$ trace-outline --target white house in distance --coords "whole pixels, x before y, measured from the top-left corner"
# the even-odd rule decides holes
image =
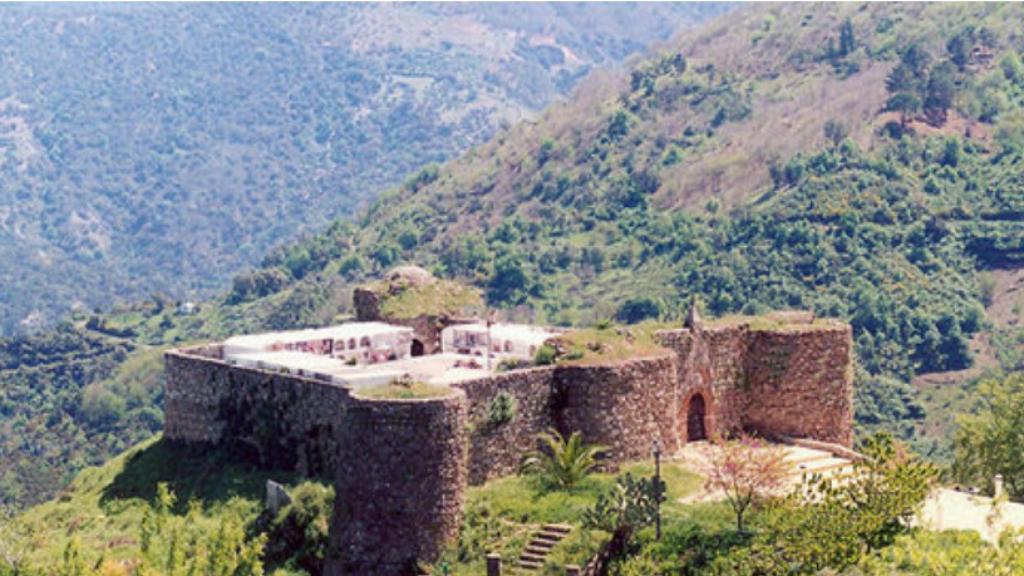
[[[540,327],[520,324],[491,324],[489,331],[486,323],[455,324],[442,330],[442,352],[448,354],[484,356],[488,348],[488,338],[490,342],[490,355],[496,357],[518,357],[531,360],[544,342],[557,334]]]
[[[371,364],[408,358],[411,354],[413,332],[411,328],[378,322],[354,322],[323,328],[277,332],[237,336],[227,339],[224,343],[224,357],[229,360],[244,356],[250,357],[255,354],[289,352],[328,357],[361,364]]]

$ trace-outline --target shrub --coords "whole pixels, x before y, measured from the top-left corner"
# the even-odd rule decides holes
[[[1005,378],[982,382],[978,387],[979,407],[974,415],[964,416],[959,422],[960,426],[955,436],[955,460],[953,471],[959,482],[975,483],[987,486],[992,477],[999,473],[1003,476],[1009,493],[1013,498],[1021,498],[1024,493],[1024,446],[1020,441],[1019,427],[1015,423],[1024,419],[1024,374],[1015,374]]]
[[[602,530],[612,534],[612,539],[609,545],[609,554],[613,557],[619,556],[626,551],[635,534],[640,528],[653,524],[660,504],[664,501],[664,485],[647,478],[636,478],[628,473],[616,479],[616,484],[607,492],[600,495],[594,506],[585,513],[583,523],[586,528]]]
[[[268,529],[268,544],[266,548],[266,561],[274,563],[283,563],[290,559],[310,574],[320,574],[323,570],[323,563],[327,550],[329,529],[335,495],[332,487],[313,482],[305,482],[295,487],[291,492],[292,501],[280,510],[270,522]]]
[[[606,450],[601,446],[584,444],[580,431],[573,432],[567,440],[554,428],[537,436],[544,449],[535,450],[526,456],[521,467],[521,473],[536,475],[545,486],[561,489],[570,488],[578,483],[592,472],[597,467],[598,459]]]
[[[858,563],[867,553],[891,545],[897,536],[906,532],[918,506],[925,500],[936,474],[935,468],[908,453],[888,435],[878,435],[867,440],[862,448],[866,460],[856,464],[854,473],[840,485],[831,479],[815,476],[806,481],[802,489],[779,501],[761,517],[761,530],[748,545],[736,548],[713,562],[711,574],[813,575],[828,570],[843,570]]]
[[[250,299],[262,297],[278,292],[286,286],[290,279],[288,273],[281,269],[275,268],[262,269],[238,275],[233,279],[232,290],[228,300],[233,303],[243,302]]]
[[[538,365],[550,365],[555,363],[557,352],[554,347],[545,344],[538,349],[535,355],[534,362]]]
[[[616,315],[617,320],[629,324],[637,323],[647,319],[656,318],[661,315],[661,309],[657,302],[647,297],[642,297],[638,298],[631,298],[625,301],[620,307]]]
[[[501,426],[514,420],[517,412],[517,402],[515,398],[506,392],[499,392],[492,400],[489,405],[487,419],[488,424],[494,427]]]

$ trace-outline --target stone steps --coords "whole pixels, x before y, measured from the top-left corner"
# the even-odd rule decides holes
[[[854,473],[854,465],[849,459],[843,458],[822,450],[798,446],[786,446],[785,462],[791,467],[788,476],[790,486],[800,486],[804,478],[816,475],[823,479],[831,480],[834,485],[841,485],[851,479]]]
[[[850,467],[851,463],[845,459],[833,457],[829,457],[798,465],[793,469],[792,474],[798,476],[817,474],[823,475],[830,472],[840,469]]]
[[[516,563],[514,573],[521,574],[531,574],[537,572],[543,567],[545,559],[555,545],[567,536],[573,529],[571,525],[551,523],[543,525],[531,538],[523,550]]]

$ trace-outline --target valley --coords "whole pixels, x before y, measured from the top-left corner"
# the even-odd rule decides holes
[[[537,8],[537,21],[559,23],[521,35],[500,32],[515,18],[506,7],[471,16],[458,9],[419,5],[433,26],[404,15],[396,6],[334,17],[375,32],[351,40],[352,60],[341,75],[318,79],[323,99],[307,119],[297,107],[276,128],[302,132],[281,144],[279,132],[233,134],[219,156],[200,153],[184,129],[160,162],[201,160],[233,167],[226,179],[191,197],[182,183],[141,169],[145,182],[176,182],[146,208],[155,219],[172,218],[167,199],[190,198],[196,218],[171,225],[140,220],[137,231],[174,241],[155,255],[161,270],[115,298],[63,307],[75,299],[29,288],[50,275],[58,258],[46,243],[8,242],[13,259],[46,265],[43,276],[19,275],[7,300],[22,309],[5,319],[44,318],[49,327],[0,339],[0,503],[24,522],[18,541],[53,541],[48,551],[109,547],[119,563],[168,551],[138,547],[144,517],[196,518],[192,542],[211,537],[220,525],[241,554],[264,537],[326,548],[332,478],[280,475],[214,453],[207,461],[165,437],[167,390],[162,358],[165,350],[197,348],[235,335],[343,325],[361,317],[356,288],[417,265],[438,279],[443,292],[394,301],[392,311],[419,311],[471,295],[479,318],[492,309],[501,321],[572,333],[560,360],[585,366],[610,343],[650,346],[648,329],[685,330],[696,309],[710,324],[727,326],[744,318],[803,309],[821,321],[849,326],[852,394],[849,445],[868,456],[858,464],[881,478],[879,485],[842,484],[880,495],[861,514],[824,499],[817,508],[788,500],[753,512],[752,525],[734,527],[727,502],[689,503],[712,474],[673,460],[665,542],[653,537],[648,436],[631,457],[604,462],[577,490],[529,474],[497,477],[468,485],[455,538],[417,570],[476,575],[496,550],[506,563],[517,561],[545,524],[572,525],[538,571],[560,575],[565,564],[584,564],[600,553],[619,554],[605,566],[618,576],[654,573],[781,574],[778,557],[800,564],[797,573],[935,575],[922,559],[949,557],[963,550],[972,563],[957,575],[1009,564],[1004,553],[966,534],[903,529],[931,488],[954,485],[994,496],[1021,499],[1022,460],[1007,426],[1019,414],[1024,364],[1024,9],[1018,4],[774,4],[672,11],[684,24],[670,26],[661,12],[643,12],[636,17],[651,38],[639,43],[611,12],[598,19],[601,41],[580,35],[590,21],[569,9]],[[73,236],[76,263],[68,287],[110,295],[105,249],[155,261],[129,236],[116,236],[81,205],[44,228]],[[17,114],[3,134],[10,143],[1,190],[17,200],[42,149],[31,142],[23,101],[0,104],[0,116]],[[292,554],[268,544],[265,568],[318,574],[327,549]],[[289,512],[273,521],[261,517],[262,481],[276,479],[303,496]],[[355,70],[402,68],[370,95],[337,92]],[[613,494],[630,494],[642,520],[622,533],[606,516]],[[47,222],[0,206],[0,238],[27,238],[28,222]],[[430,386],[388,384],[373,402],[429,401]],[[459,52],[451,79],[415,58]],[[534,373],[546,358],[529,354],[499,378]],[[251,214],[241,208],[250,190],[278,188],[280,195],[258,199]],[[418,101],[415,123],[388,94]],[[210,462],[223,466],[238,482],[211,480]],[[478,422],[462,427],[476,442],[492,430]],[[615,448],[627,428],[589,442]],[[519,397],[496,412],[503,418],[531,399]],[[305,27],[313,16],[301,12],[281,27]],[[553,392],[551,406],[571,410],[606,394],[562,406]],[[165,458],[188,462],[179,472],[161,467]],[[163,481],[179,497],[173,504],[156,487]],[[304,446],[306,436],[292,430],[280,437]],[[352,459],[351,468],[374,466],[374,458]],[[358,503],[388,501],[392,494],[377,494]],[[327,101],[350,103],[334,116]],[[359,150],[359,160],[341,158],[342,150]],[[316,160],[291,150],[309,145]],[[49,308],[38,299],[55,297],[62,304]],[[183,500],[203,499],[191,514]]]

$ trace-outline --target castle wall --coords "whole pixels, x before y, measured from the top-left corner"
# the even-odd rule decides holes
[[[801,326],[764,330],[742,324],[661,331],[657,337],[668,350],[664,354],[599,365],[563,365],[514,371],[454,384],[452,396],[419,400],[365,399],[338,385],[293,375],[226,364],[217,345],[166,353],[165,435],[169,440],[225,446],[261,466],[294,470],[306,475],[333,474],[337,493],[326,572],[332,576],[411,573],[415,559],[432,560],[458,533],[465,486],[515,472],[525,454],[537,447],[536,435],[552,426],[564,434],[579,430],[586,442],[605,445],[609,463],[649,457],[655,439],[668,453],[688,442],[687,409],[698,393],[705,400],[707,433],[725,435],[746,429],[770,436],[802,437],[849,446],[852,441],[852,335],[848,325]],[[488,417],[495,398],[503,392],[515,400],[515,415],[509,422],[495,423]]]
[[[707,359],[697,359],[707,361],[710,368],[704,368],[699,360],[690,370],[698,372],[710,369],[711,379],[711,388],[717,410],[716,414],[715,429],[719,434],[727,435],[739,432],[743,426],[743,418],[749,399],[744,389],[746,376],[745,369],[745,359],[749,351],[749,329],[743,325],[736,327],[717,327],[699,330],[697,338],[704,341],[707,348]]]
[[[803,437],[850,446],[853,440],[852,363],[852,334],[849,325],[839,323],[815,326],[796,325],[777,329],[752,329],[747,323],[730,325],[671,330],[659,333],[660,342],[678,355],[677,424],[682,442],[686,441],[686,417],[688,400],[698,393],[704,396],[707,406],[707,426],[709,434],[727,435],[747,430],[768,436]]]
[[[744,424],[767,435],[799,437],[851,446],[853,439],[853,411],[852,332],[849,325],[837,325],[833,327],[817,327],[813,330],[756,331],[750,334],[750,352],[746,355],[747,375],[746,389],[749,399],[745,411]]]
[[[469,426],[468,445],[468,458],[469,480],[470,484],[479,484],[493,478],[517,472],[524,456],[537,447],[536,436],[554,425],[554,410],[552,394],[557,367],[544,367],[498,374],[492,377],[457,383],[452,386],[462,389],[467,397]],[[489,414],[493,401],[502,392],[515,400],[516,408],[514,417],[508,422],[496,424],[489,421]]]
[[[230,365],[223,361],[215,349],[194,349],[166,352],[165,437],[171,440],[225,447],[234,455],[262,467],[296,471],[307,476],[332,475],[337,496],[327,565],[330,575],[410,575],[416,559],[432,560],[457,533],[461,518],[462,498],[467,479],[465,397],[460,391],[443,398],[409,401],[365,399],[351,395],[346,388],[308,378]]]
[[[166,352],[165,435],[169,440],[224,445],[242,458],[264,467],[294,470],[309,476],[329,473],[334,469],[339,451],[337,424],[343,418],[349,402],[349,392],[341,387],[299,376],[234,366],[202,349]]]
[[[555,375],[555,418],[558,429],[564,434],[579,430],[586,442],[603,445],[608,451],[608,458],[614,462],[650,457],[653,442],[657,439],[667,451],[679,445],[674,416],[676,411],[676,358],[673,353],[658,356],[603,365],[559,367]]]
[[[457,537],[468,474],[466,464],[466,403],[462,392],[447,397],[418,400],[369,401],[354,396],[343,424],[344,454],[337,469],[335,506],[329,537],[329,548],[325,571],[327,576],[388,576],[416,574],[416,559],[435,559],[445,546]]]
[[[705,330],[701,328],[696,331],[688,329],[667,330],[658,334],[659,342],[677,354],[677,366],[675,400],[676,412],[674,416],[680,445],[694,439],[687,438],[687,413],[689,404],[696,395],[702,395],[706,405],[706,430],[709,435],[728,435],[741,430],[743,407],[746,401],[741,389],[741,384],[744,379],[744,357],[747,349],[746,330],[737,328]]]

